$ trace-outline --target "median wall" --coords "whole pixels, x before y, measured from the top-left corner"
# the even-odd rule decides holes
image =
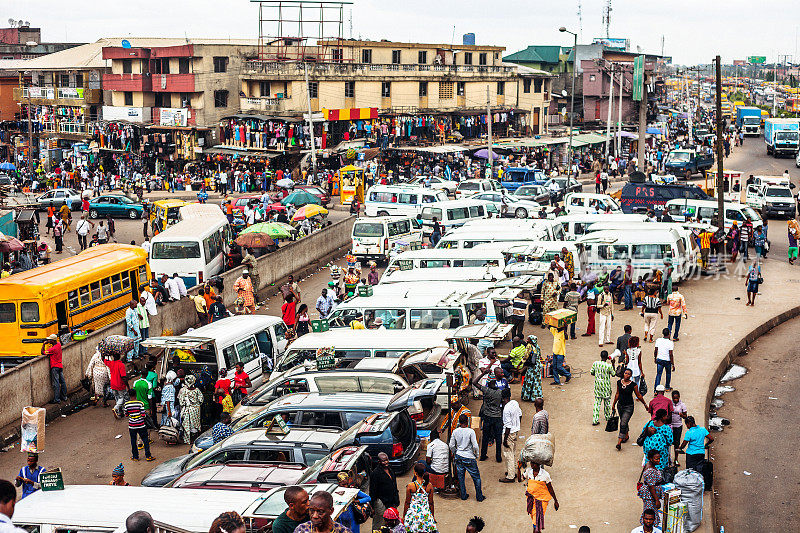
[[[351,232],[355,217],[349,217],[298,241],[287,243],[274,252],[258,259],[260,290],[262,294],[274,283],[279,284],[290,274],[300,277],[318,269],[320,265],[338,257],[350,246]],[[18,426],[22,409],[29,405],[42,406],[52,399],[49,362],[48,358],[40,356],[4,372],[0,377],[0,428]],[[107,336],[115,334],[125,334],[125,322],[121,321],[91,333],[85,340],[66,344],[63,348],[64,375],[69,391],[80,389],[80,382],[98,343]],[[157,316],[151,317],[150,336],[180,334],[196,324],[197,318],[193,302],[187,298],[176,302],[170,302],[159,308]],[[235,299],[233,284],[241,274],[242,266],[222,274],[225,286],[223,298],[226,305],[231,305]]]

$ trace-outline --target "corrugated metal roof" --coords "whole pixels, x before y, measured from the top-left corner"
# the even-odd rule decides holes
[[[558,64],[560,60],[560,56],[563,47],[556,45],[531,45],[524,50],[508,55],[503,58],[504,61],[519,62],[538,62],[543,63]]]
[[[9,60],[3,62],[2,68],[20,70],[51,70],[72,69],[76,70],[102,68],[110,65],[110,61],[102,60],[102,47],[121,46],[123,39],[128,41],[133,48],[141,48],[175,46],[187,44],[204,45],[228,45],[257,46],[258,41],[254,39],[195,39],[175,38],[139,37],[118,37],[114,38],[102,38],[95,42],[27,60]]]

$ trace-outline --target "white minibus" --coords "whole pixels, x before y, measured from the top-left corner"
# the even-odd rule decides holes
[[[374,185],[367,191],[364,204],[366,216],[406,215],[413,217],[420,213],[425,205],[448,201],[447,192],[443,190],[431,189],[410,185]]]
[[[360,217],[354,223],[351,236],[352,244],[352,253],[358,260],[365,261],[371,259],[388,261],[392,250],[396,243],[401,243],[405,246],[414,247],[422,244],[422,226],[415,218],[407,216],[382,216],[380,217]]]

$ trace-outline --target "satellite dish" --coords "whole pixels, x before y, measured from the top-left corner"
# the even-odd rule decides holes
[[[30,23],[29,21],[25,21],[23,25],[25,27],[30,27]]]
[[[127,40],[123,39],[121,43],[122,48],[126,49],[130,49],[131,47],[131,43]]]
[[[562,90],[562,96],[566,97],[568,94],[566,90]]]
[[[13,18],[9,18],[8,21],[9,26],[13,28],[15,24],[15,20]]]

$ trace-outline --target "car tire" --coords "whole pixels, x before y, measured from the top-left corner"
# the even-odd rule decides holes
[[[389,213],[386,211],[382,210],[377,212],[377,216],[389,216]]]
[[[516,208],[514,213],[516,218],[521,219],[528,218],[528,213],[526,209],[521,207],[517,207],[519,208]]]
[[[132,220],[136,219],[140,217],[139,213],[135,210],[134,209],[130,209],[127,214],[128,214],[128,218]]]
[[[89,214],[90,218],[95,219],[99,218],[99,214],[97,210],[95,209],[91,209],[89,212]]]

